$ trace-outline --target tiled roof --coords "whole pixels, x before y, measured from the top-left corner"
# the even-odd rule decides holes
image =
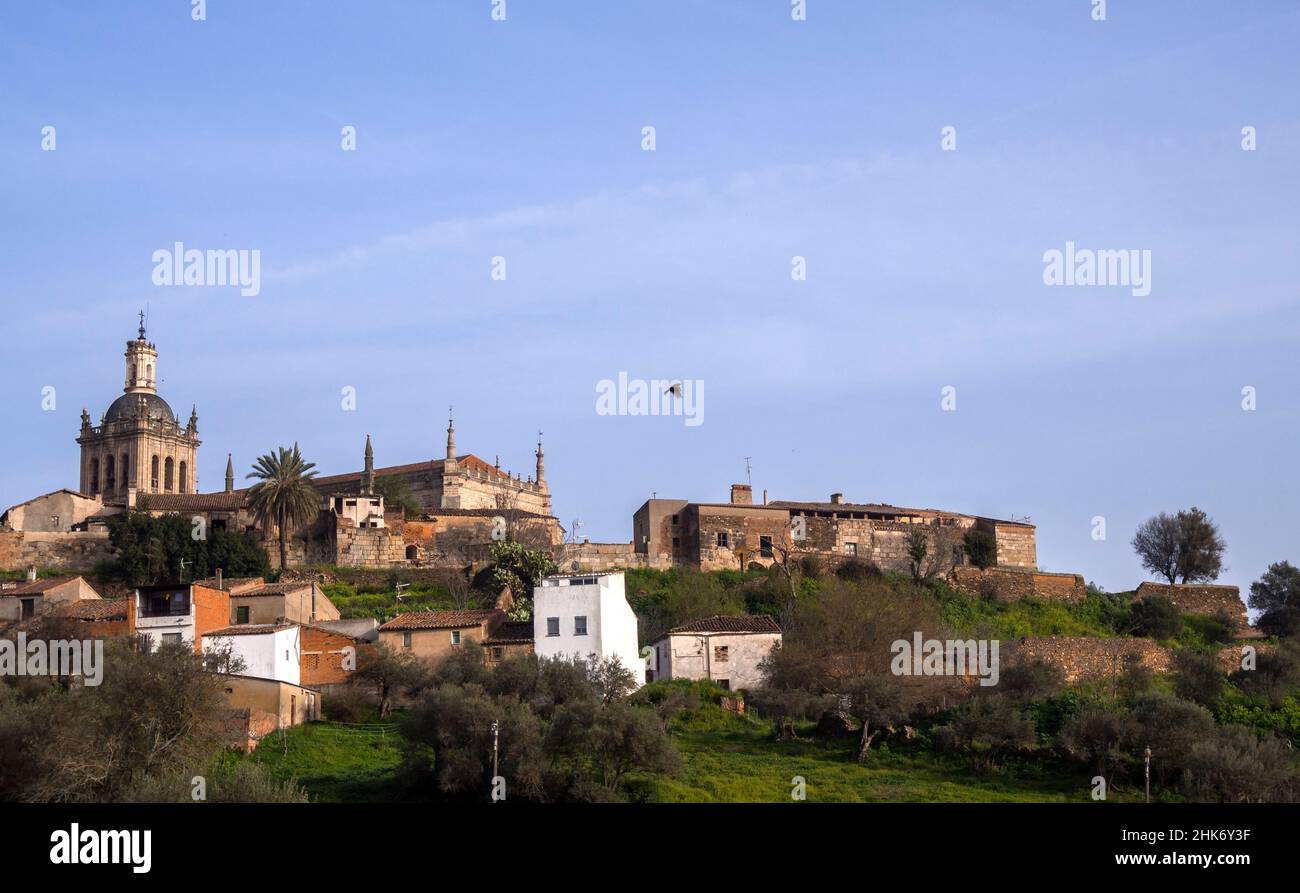
[[[138,500],[151,512],[222,511],[235,511],[247,506],[247,490],[241,490],[228,493],[222,492],[202,494],[152,493],[139,494]]]
[[[57,615],[83,621],[101,621],[125,619],[131,606],[131,600],[127,598],[109,600],[103,599],[85,599],[65,604],[57,610]]]
[[[308,582],[297,582],[295,583],[268,583],[247,591],[231,592],[231,598],[263,597],[280,596],[311,588],[312,584]]]
[[[232,592],[248,587],[259,588],[267,584],[261,577],[243,577],[239,578],[222,578],[220,590]],[[216,576],[195,581],[195,584],[214,589],[218,588]]]
[[[769,615],[741,615],[739,616],[717,616],[696,620],[669,630],[667,634],[686,633],[780,633],[781,629]]]
[[[496,609],[484,610],[420,611],[403,613],[379,627],[379,631],[426,630],[464,628],[478,626],[498,613]]]
[[[296,624],[286,623],[252,624],[244,624],[231,626],[203,633],[204,637],[217,637],[266,634],[273,633],[292,628]]]
[[[534,642],[534,629],[532,621],[509,621],[501,624],[483,643],[485,646],[500,645],[525,644]]]
[[[0,583],[0,596],[25,596],[38,595],[57,587],[78,579],[78,576],[66,576],[39,579],[35,581],[22,580],[13,582],[7,581]]]

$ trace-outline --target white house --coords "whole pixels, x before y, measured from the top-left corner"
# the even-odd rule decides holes
[[[624,573],[609,573],[545,577],[534,590],[533,599],[534,650],[539,657],[587,657],[616,658],[633,673],[639,686],[645,682],[645,661],[639,654],[637,618],[625,596]]]
[[[229,649],[231,656],[243,659],[244,666],[236,675],[254,677],[300,685],[300,626],[289,623],[275,624],[246,624],[231,626],[204,634],[202,638],[204,652]]]
[[[746,616],[717,616],[694,621],[670,630],[652,646],[650,660],[654,679],[709,679],[728,689],[756,688],[762,685],[761,662],[781,640],[781,630],[772,618],[765,615]]]

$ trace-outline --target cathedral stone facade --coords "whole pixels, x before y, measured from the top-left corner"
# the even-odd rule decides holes
[[[124,393],[109,406],[98,426],[93,426],[88,412],[83,408],[80,433],[77,440],[81,447],[79,492],[92,497],[100,497],[107,504],[127,504],[129,490],[141,494],[191,493],[195,492],[197,451],[199,444],[196,410],[192,412],[187,425],[182,426],[169,405],[157,392],[157,349],[146,338],[142,315],[138,338],[126,343]]]

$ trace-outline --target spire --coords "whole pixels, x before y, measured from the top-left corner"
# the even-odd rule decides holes
[[[454,423],[452,416],[452,407],[449,406],[449,424],[447,430],[447,434],[445,468],[452,469],[456,468],[455,440]]]
[[[156,393],[156,377],[157,353],[154,347],[145,340],[144,311],[140,313],[139,338],[127,342],[125,356],[125,393]]]
[[[360,487],[361,495],[372,495],[375,481],[374,475],[373,452],[370,436],[371,435],[367,434],[364,452],[364,470],[361,476]]]
[[[140,341],[144,341],[146,333],[145,318],[145,312],[142,310],[139,311],[139,327],[138,332]]]
[[[542,444],[542,431],[539,430],[538,437],[537,449],[535,454],[536,458],[536,482],[540,485],[545,484],[544,469],[544,452]]]
[[[225,493],[231,493],[234,489],[234,475],[232,455],[228,453],[228,460],[225,475]]]

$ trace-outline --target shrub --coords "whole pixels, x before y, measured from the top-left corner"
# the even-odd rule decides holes
[[[1203,802],[1297,802],[1297,782],[1290,763],[1290,756],[1281,741],[1271,734],[1258,735],[1252,730],[1238,726],[1224,726],[1210,739],[1196,742],[1191,748],[1184,773],[1184,791],[1189,800]]]
[[[985,531],[974,528],[969,528],[964,537],[964,545],[973,565],[979,568],[987,568],[995,566],[997,561],[996,542],[993,536]]]
[[[1133,602],[1131,609],[1131,629],[1135,635],[1144,636],[1154,639],[1168,639],[1175,638],[1182,632],[1183,622],[1181,613],[1169,598],[1162,596],[1150,596]]]

